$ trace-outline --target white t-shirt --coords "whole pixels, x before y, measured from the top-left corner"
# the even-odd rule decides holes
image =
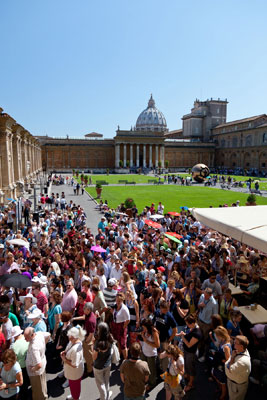
[[[115,310],[114,313],[114,319],[116,323],[120,323],[131,320],[130,319],[130,314],[128,308],[125,304],[122,304],[122,305],[119,311]]]

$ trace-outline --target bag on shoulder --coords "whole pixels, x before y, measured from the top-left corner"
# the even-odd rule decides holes
[[[119,350],[115,342],[113,342],[111,352],[111,359],[112,363],[116,365],[117,366],[119,365],[120,359],[120,355]]]

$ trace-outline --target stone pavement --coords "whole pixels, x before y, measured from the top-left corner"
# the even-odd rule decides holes
[[[83,196],[80,189],[79,195],[75,195],[72,185],[63,184],[65,185],[52,185],[51,189],[51,193],[59,193],[60,197],[62,192],[64,191],[67,202],[72,201],[76,206],[80,205],[84,209],[87,216],[86,225],[91,228],[92,233],[95,235],[97,234],[97,226],[100,221],[101,215],[98,210],[95,209],[96,203],[89,195],[85,190]]]

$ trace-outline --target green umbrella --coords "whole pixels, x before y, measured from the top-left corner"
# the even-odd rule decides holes
[[[180,240],[173,236],[165,233],[164,235],[171,240],[179,244],[183,243],[180,241]]]

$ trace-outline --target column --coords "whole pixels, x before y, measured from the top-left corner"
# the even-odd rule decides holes
[[[119,168],[120,152],[120,144],[116,144],[115,147],[115,168]]]
[[[126,159],[127,155],[126,150],[127,152],[126,144],[124,144],[124,154],[123,165],[125,169],[126,167]]]
[[[17,132],[13,132],[13,138],[12,136],[13,142],[13,157],[14,177],[14,181],[16,182],[21,180],[21,147],[20,149],[21,145],[20,136]]]
[[[159,147],[160,146],[156,145],[155,152],[155,167],[157,168],[158,167],[159,153]]]
[[[130,166],[132,169],[133,165],[133,146],[134,145],[130,144]]]
[[[152,156],[152,145],[150,145],[149,148],[149,167],[152,168],[153,167]]]
[[[136,167],[139,168],[139,144],[137,144],[136,147]]]
[[[161,158],[162,168],[164,168],[164,163],[165,161],[164,162],[165,156],[164,158],[165,154],[164,155],[165,150],[163,144],[161,147]]]
[[[143,148],[143,168],[146,168],[146,146],[144,143]]]

